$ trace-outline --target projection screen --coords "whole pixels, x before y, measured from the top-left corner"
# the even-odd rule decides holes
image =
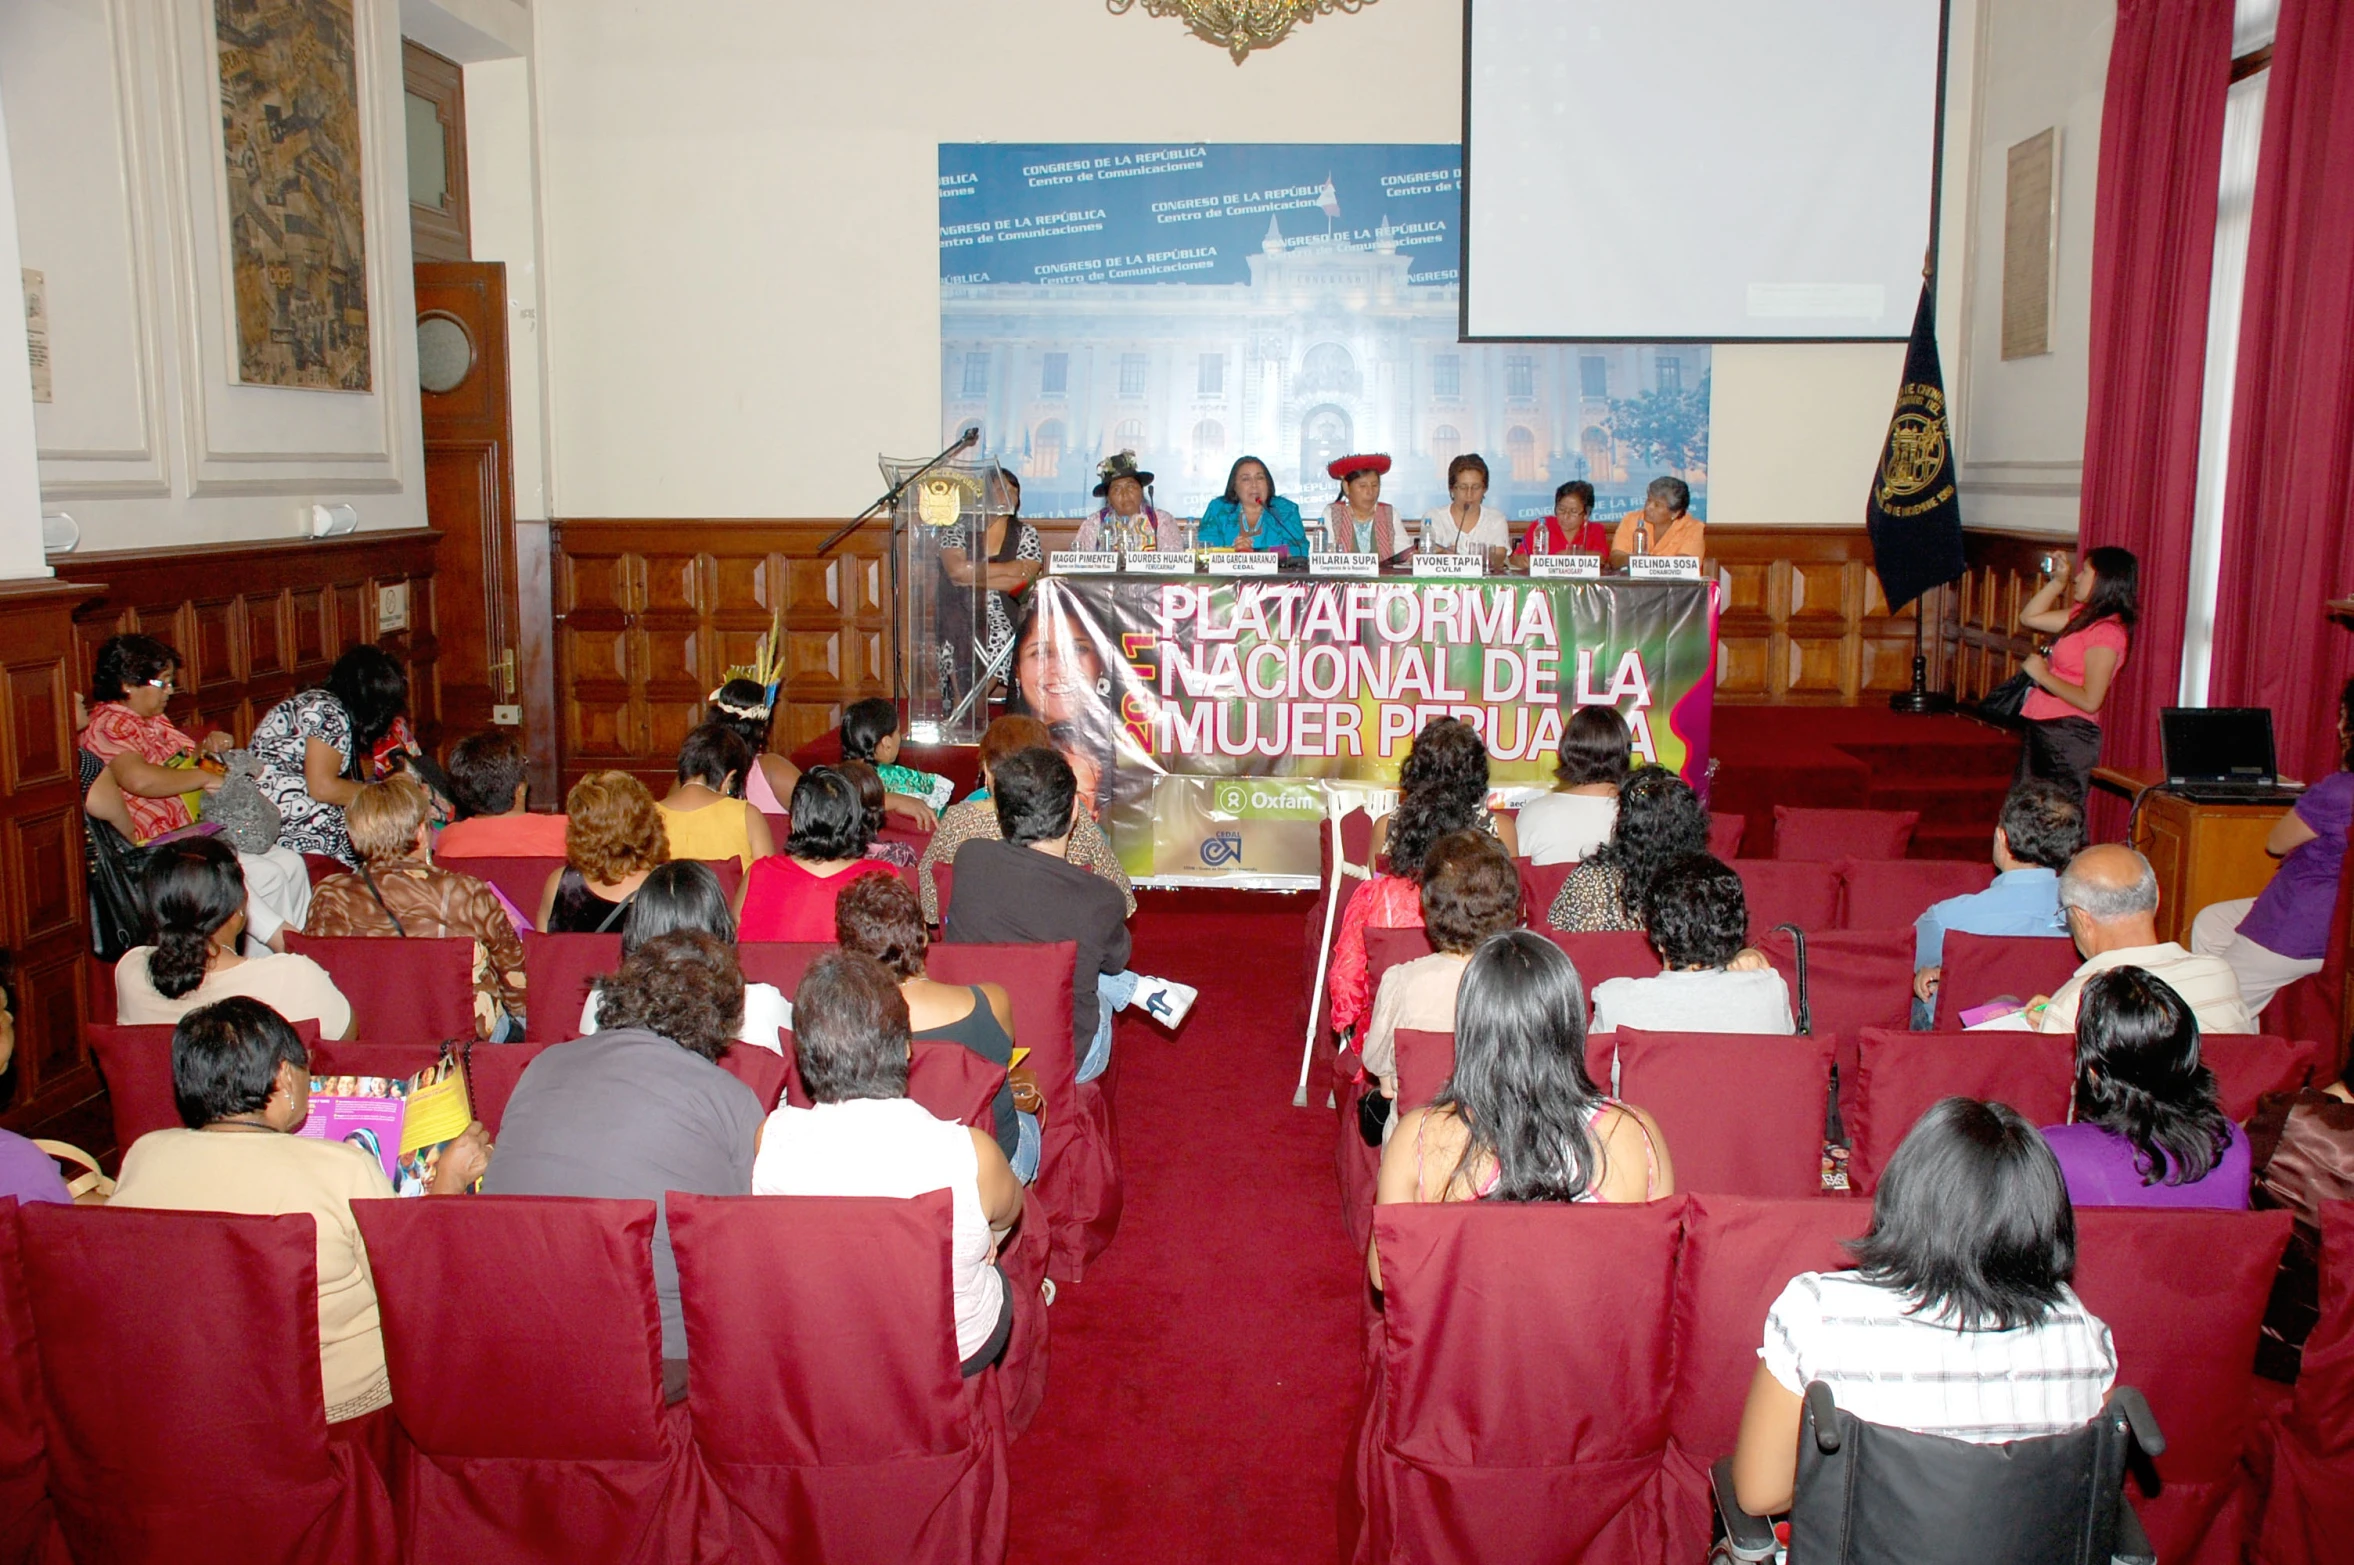
[[[1464,338],[1747,341],[1891,339],[1907,335],[1933,230],[1944,24],[1942,0],[1466,0],[1465,142],[1462,327]]]

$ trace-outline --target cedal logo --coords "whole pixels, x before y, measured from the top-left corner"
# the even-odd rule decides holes
[[[1239,832],[1217,832],[1207,838],[1200,844],[1199,857],[1205,866],[1214,868],[1240,864],[1242,856],[1242,839]]]

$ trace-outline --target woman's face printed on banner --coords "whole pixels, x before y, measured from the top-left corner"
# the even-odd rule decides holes
[[[1104,671],[1096,649],[1079,635],[1081,627],[1073,620],[1042,613],[1032,620],[1029,632],[1017,652],[1015,672],[1025,707],[1046,724],[1074,721],[1103,702],[1096,686]]]
[[[1116,478],[1108,484],[1106,494],[1108,504],[1114,515],[1129,516],[1140,514],[1143,501],[1142,483],[1133,478]]]

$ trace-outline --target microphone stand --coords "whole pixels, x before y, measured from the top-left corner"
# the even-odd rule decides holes
[[[903,671],[906,608],[901,592],[899,564],[901,523],[894,510],[904,490],[953,454],[978,444],[979,430],[977,426],[960,434],[958,438],[894,485],[820,544],[815,554],[821,558],[831,554],[843,541],[880,513],[892,512],[892,536],[887,563],[891,609],[892,643],[892,696],[895,702],[903,702],[907,696]]]

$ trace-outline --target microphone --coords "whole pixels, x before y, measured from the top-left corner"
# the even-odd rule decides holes
[[[981,425],[977,420],[964,426],[959,443],[959,448],[971,448],[979,444],[981,436]]]

